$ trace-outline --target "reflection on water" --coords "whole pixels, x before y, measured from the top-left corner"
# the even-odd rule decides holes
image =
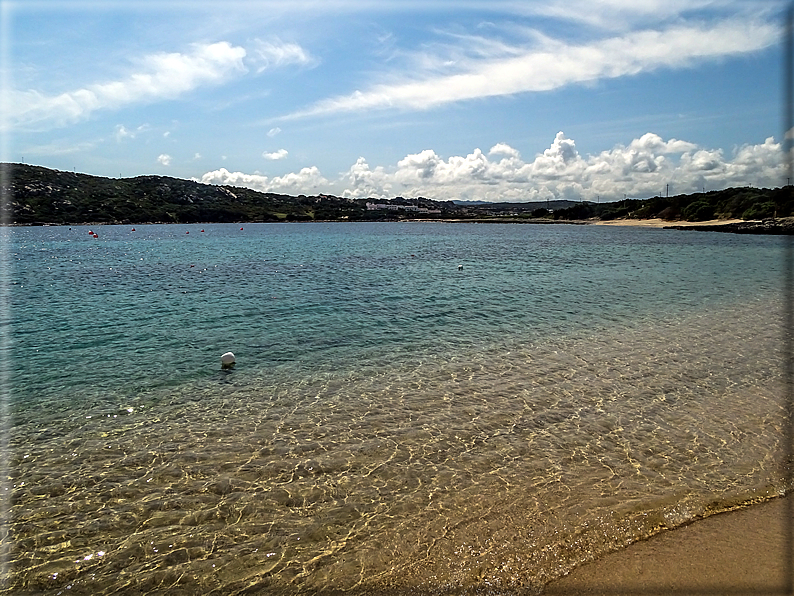
[[[425,352],[396,363],[383,354],[353,367],[294,378],[276,368],[258,377],[236,370],[157,392],[147,392],[110,406],[103,396],[41,410],[20,408],[13,433],[13,574],[8,589],[14,593],[166,593],[170,594],[315,593],[323,589],[375,591],[413,589],[433,593],[490,586],[495,589],[538,588],[575,565],[650,534],[741,503],[778,494],[784,487],[775,462],[782,419],[777,360],[779,305],[766,298],[707,314],[690,314],[672,322],[654,321],[537,343],[515,341],[451,355]]]
[[[10,254],[14,352],[11,446],[11,571],[3,594],[175,594],[458,593],[526,589],[531,593],[576,565],[664,528],[785,491],[777,460],[781,433],[778,278],[781,264],[776,239],[713,234],[558,226],[412,225],[274,225],[206,226],[206,234],[185,234],[184,226],[107,226],[90,243],[80,228],[13,228]],[[218,357],[231,348],[237,356],[237,369],[221,372]]]

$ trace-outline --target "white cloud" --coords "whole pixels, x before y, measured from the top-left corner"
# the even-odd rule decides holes
[[[758,184],[757,180],[768,175],[770,164],[775,164],[774,174],[780,181],[786,174],[786,165],[783,159],[782,145],[776,142],[773,137],[768,137],[763,144],[755,145],[744,145],[736,150],[732,160],[726,162],[724,176],[730,179],[744,180],[751,184]]]
[[[664,29],[645,29],[577,45],[534,34],[532,47],[520,48],[509,52],[500,46],[495,54],[468,56],[462,51],[459,61],[438,60],[419,74],[404,75],[401,81],[377,84],[364,91],[357,90],[351,94],[324,99],[306,109],[287,115],[286,119],[362,110],[393,108],[417,110],[426,109],[448,103],[478,98],[557,89],[568,85],[639,74],[662,68],[683,68],[728,56],[754,52],[779,42],[779,27],[766,22],[732,18],[709,25],[673,24]],[[444,73],[439,73],[438,63],[451,64]]]
[[[279,134],[281,132],[281,128],[277,127],[273,127],[275,128],[271,128],[267,133],[267,136],[272,138]]]
[[[355,189],[356,196],[373,197],[380,197],[387,196],[391,191],[393,184],[391,177],[381,165],[372,170],[364,157],[359,157],[356,162],[350,168],[342,177],[342,184],[344,184],[346,189]]]
[[[516,159],[520,158],[520,153],[515,149],[504,143],[498,143],[492,147],[489,151],[489,155],[503,155],[507,157]]]
[[[157,157],[157,162],[164,166],[168,166],[171,164],[171,160],[172,160],[171,156],[167,154],[162,154]]]
[[[71,123],[87,118],[96,110],[115,109],[134,103],[143,103],[175,98],[204,85],[218,84],[231,76],[245,71],[242,60],[246,53],[243,48],[233,46],[226,41],[210,44],[195,44],[190,53],[160,53],[147,56],[140,61],[140,69],[117,81],[94,84],[83,88],[51,96],[46,95],[34,90],[8,90],[11,109],[6,119],[11,126],[26,129],[46,129]]]
[[[117,125],[116,130],[116,138],[118,142],[125,138],[130,137],[134,138],[134,133],[129,131],[122,125]]]
[[[682,14],[689,13],[695,14],[704,10],[731,14],[742,13],[747,17],[757,16],[759,13],[779,10],[781,4],[773,0],[755,0],[748,2],[740,0],[599,0],[597,4],[590,0],[540,0],[525,4],[525,12],[576,22],[598,28],[610,30],[619,30],[634,26],[652,24],[680,18]]]
[[[710,149],[679,139],[664,139],[655,133],[648,133],[630,141],[592,155],[581,155],[574,140],[559,132],[548,147],[529,160],[522,159],[518,150],[505,143],[495,144],[487,154],[476,148],[469,155],[444,158],[431,149],[408,155],[391,167],[372,166],[362,156],[335,180],[323,178],[316,166],[275,178],[220,169],[203,175],[200,182],[244,186],[262,191],[295,194],[331,193],[356,198],[406,196],[410,197],[423,196],[440,200],[461,199],[496,201],[530,201],[551,198],[617,200],[627,196],[645,198],[663,193],[669,183],[671,193],[689,193],[735,186],[778,186],[785,182],[786,172],[781,144],[770,137],[760,144],[740,146],[728,157],[719,149]]]
[[[263,152],[262,156],[268,160],[278,160],[285,159],[288,155],[288,151],[284,149],[280,149],[275,152]]]
[[[249,62],[255,64],[257,72],[261,72],[267,69],[272,68],[281,67],[292,64],[305,65],[313,63],[312,57],[300,45],[293,43],[285,43],[277,39],[273,41],[264,41],[256,38],[253,45],[253,49],[248,59]]]
[[[198,181],[207,184],[227,185],[245,187],[264,192],[275,192],[289,194],[317,194],[326,192],[331,183],[324,178],[316,166],[302,168],[298,173],[289,173],[283,176],[270,178],[259,174],[247,174],[240,172],[231,172],[224,168],[205,173]]]
[[[200,153],[196,152],[194,155],[194,160],[197,160],[201,158],[202,157]]]
[[[571,178],[575,177],[581,160],[574,141],[566,138],[563,132],[558,132],[551,146],[535,159],[531,168],[532,176],[543,179],[552,179]]]
[[[440,157],[436,155],[433,150],[427,149],[418,154],[409,155],[398,162],[398,167],[404,178],[408,180],[414,180],[418,181],[431,179],[435,176],[436,168],[442,161]]]
[[[120,124],[116,126],[116,130],[115,135],[117,142],[120,142],[126,138],[134,139],[139,133],[146,132],[150,128],[148,124],[144,124],[139,126],[133,130],[128,130],[125,126]]]

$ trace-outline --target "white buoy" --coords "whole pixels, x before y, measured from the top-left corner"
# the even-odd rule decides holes
[[[462,270],[463,269],[463,265],[458,265],[458,270]]]
[[[235,364],[235,355],[231,352],[225,352],[221,357],[222,369],[227,369],[232,368]]]

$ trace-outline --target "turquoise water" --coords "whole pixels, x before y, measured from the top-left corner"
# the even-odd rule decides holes
[[[10,267],[13,362],[11,376],[12,561],[9,588],[13,593],[290,594],[345,590],[435,593],[535,590],[574,566],[665,528],[747,502],[776,495],[785,489],[779,460],[782,417],[780,368],[782,244],[780,238],[594,226],[390,223],[364,224],[228,224],[123,226],[68,227],[5,229]],[[231,349],[238,358],[234,371],[221,371],[219,355]]]

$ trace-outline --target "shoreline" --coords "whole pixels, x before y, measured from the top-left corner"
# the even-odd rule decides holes
[[[664,220],[657,217],[652,219],[634,219],[602,220],[592,222],[592,225],[619,227],[640,227],[670,229],[689,228],[705,226],[720,226],[737,224],[742,223],[759,223],[739,219],[717,220],[713,220],[694,222]]]
[[[392,223],[397,224],[434,223],[515,224],[599,226],[614,227],[628,227],[652,229],[700,231],[758,235],[794,235],[794,217],[778,218],[777,219],[751,220],[732,219],[692,222],[655,219],[578,220],[525,219],[515,218],[473,219],[408,219],[378,222],[371,221],[327,220],[264,222],[222,222],[222,224],[241,225],[286,223],[293,224],[348,223]],[[144,225],[212,225],[219,222],[196,222],[184,223],[162,222],[126,223],[106,222],[61,224],[48,223],[22,224],[0,224],[0,227],[97,227],[105,225],[115,226]]]
[[[790,217],[774,218],[760,220],[748,220],[734,219],[701,221],[697,222],[675,221],[668,221],[659,219],[635,220],[626,219],[618,220],[593,222],[594,225],[611,226],[629,226],[673,230],[702,231],[744,234],[767,235],[794,235],[794,218]]]
[[[790,494],[743,508],[713,515],[638,542],[581,566],[546,586],[542,594],[546,596],[661,594],[790,594],[794,555],[789,541],[794,507],[794,495]]]

